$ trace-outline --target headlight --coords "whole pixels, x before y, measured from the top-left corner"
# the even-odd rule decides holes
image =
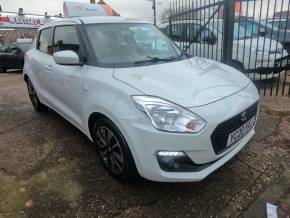
[[[138,109],[145,113],[146,116],[150,119],[153,126],[159,130],[172,132],[187,133],[196,133],[200,131],[205,127],[206,123],[203,119],[198,116],[190,111],[184,108],[173,103],[157,97],[149,96],[132,96],[132,100]]]

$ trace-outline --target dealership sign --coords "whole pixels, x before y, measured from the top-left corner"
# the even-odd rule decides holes
[[[40,26],[52,21],[52,19],[48,17],[43,16],[29,15],[19,15],[15,13],[0,13],[0,27],[13,28],[39,28]]]
[[[72,17],[91,16],[114,16],[114,13],[111,7],[107,5],[101,4],[80,3],[79,2],[64,1],[63,9],[64,15],[64,17]]]

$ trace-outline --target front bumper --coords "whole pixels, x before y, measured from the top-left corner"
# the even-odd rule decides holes
[[[202,170],[197,172],[177,172],[175,173],[159,170],[159,174],[160,176],[157,181],[170,182],[195,182],[203,180],[213,172],[222,166],[234,157],[249,141],[253,136],[256,132],[253,130],[247,134],[244,138],[235,145],[231,151],[226,154],[226,155],[210,164]]]
[[[213,103],[199,107],[191,108],[191,110],[202,117],[207,121],[207,125],[200,133],[194,134],[186,134],[162,132],[157,130],[153,127],[148,119],[141,113],[139,118],[133,119],[123,120],[126,131],[125,137],[131,150],[138,170],[141,176],[149,180],[167,182],[183,182],[198,181],[202,180],[210,174],[228,161],[240,151],[248,142],[254,134],[254,130],[252,130],[241,140],[233,146],[224,152],[218,155],[214,151],[211,142],[210,136],[214,130],[219,124],[240,113],[258,101],[259,97],[256,89],[251,82],[248,87],[241,91],[233,95]],[[211,163],[207,167],[197,172],[167,172],[161,169],[157,160],[156,153],[159,151],[183,151],[196,164],[206,164]]]
[[[270,58],[264,58],[264,60],[260,59],[257,59],[256,63],[254,62],[250,64],[252,64],[248,70],[247,68],[247,74],[249,78],[256,81],[260,80],[264,80],[276,78],[283,76],[280,74],[282,74],[288,70],[290,66],[290,55],[286,54],[284,51],[283,55],[276,55],[278,56],[272,55],[272,57]]]

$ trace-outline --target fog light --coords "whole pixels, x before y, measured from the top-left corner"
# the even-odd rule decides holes
[[[176,151],[158,151],[157,154],[157,159],[161,169],[168,172],[180,172],[189,171],[187,170],[186,169],[186,165],[194,165],[194,164],[191,160],[184,152]]]
[[[181,156],[185,156],[185,153],[183,152],[179,152],[165,151],[161,151],[157,152],[157,155],[160,156],[165,156],[174,157]]]
[[[203,164],[199,165],[200,164],[195,164],[187,155],[185,152],[177,151],[158,151],[156,154],[157,159],[160,167],[163,171],[170,172],[198,172],[210,166],[212,163]]]

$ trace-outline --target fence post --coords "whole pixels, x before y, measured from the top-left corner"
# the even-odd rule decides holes
[[[169,36],[171,37],[173,35],[172,28],[172,16],[170,16],[169,19]]]
[[[223,49],[223,60],[222,58],[223,63],[230,65],[231,65],[232,61],[233,45],[234,24],[235,14],[235,0],[224,0],[223,18],[224,24],[224,30]]]
[[[168,17],[169,23],[169,36],[170,38],[173,34],[172,33],[172,17],[173,15],[172,10],[174,10],[174,2],[172,7],[171,3],[170,2],[170,6],[169,19]]]

